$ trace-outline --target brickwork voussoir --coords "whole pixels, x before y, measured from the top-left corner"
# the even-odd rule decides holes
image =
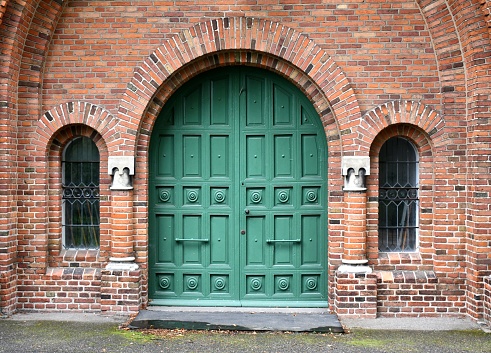
[[[108,141],[113,140],[112,135],[116,132],[110,127],[114,127],[111,123],[115,124],[115,118],[107,111],[103,108],[87,102],[67,102],[56,107],[44,113],[38,122],[36,133],[42,136],[52,138],[59,129],[66,126],[74,124],[87,125],[100,133]],[[47,147],[49,139],[44,141],[37,142]]]
[[[229,36],[242,39],[239,48],[256,51],[257,40],[251,35],[260,27],[270,28],[265,44],[266,54],[277,56],[286,60],[292,60],[290,64],[302,70],[315,73],[317,69],[317,62],[321,57],[325,61],[322,65],[331,68],[331,74],[322,82],[314,82],[324,93],[329,101],[335,103],[335,114],[340,117],[353,116],[346,112],[346,104],[356,104],[354,92],[340,69],[336,67],[333,61],[328,59],[328,55],[307,37],[301,35],[295,40],[293,40],[297,32],[284,26],[262,19],[234,18],[229,18],[197,24],[193,27],[194,31],[187,29],[173,36],[170,40],[166,41],[145,60],[146,64],[142,67],[145,71],[144,76],[151,77],[160,77],[163,82],[175,71],[180,69],[203,54],[235,49],[231,41],[224,40],[223,36]],[[158,91],[157,86],[161,81],[156,81],[156,85],[148,83],[141,87],[142,76],[136,73],[124,96],[122,106],[129,106],[130,110],[137,113],[143,112],[150,103],[151,99]],[[189,43],[193,42],[195,48],[201,48],[201,52],[191,53],[189,45],[184,47],[184,42]],[[291,59],[286,54],[297,50],[302,52]],[[340,90],[344,87],[349,87],[343,90],[349,93],[342,95]],[[228,26],[224,26],[224,21],[228,21]],[[328,85],[330,89],[322,89]],[[223,47],[226,43],[230,47]],[[183,57],[182,52],[187,52]],[[360,110],[355,108],[354,112]]]

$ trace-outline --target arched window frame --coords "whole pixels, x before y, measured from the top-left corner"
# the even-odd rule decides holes
[[[48,254],[48,266],[52,268],[69,267],[99,267],[101,263],[108,261],[110,252],[111,242],[110,220],[108,216],[111,211],[110,189],[111,179],[108,173],[108,150],[105,139],[90,126],[82,124],[72,124],[59,129],[52,137],[47,147],[48,168],[47,173],[47,191],[46,200],[47,204]],[[65,148],[73,139],[80,136],[89,137],[96,145],[99,151],[100,157],[100,247],[95,249],[68,249],[63,246],[63,230],[62,225],[63,221],[62,196],[62,155]]]
[[[403,136],[394,136],[384,142],[379,152],[379,213],[378,242],[379,252],[417,252],[419,248],[419,193],[420,189],[419,180],[419,153],[415,145],[408,139]]]
[[[96,144],[88,137],[76,136],[63,148],[61,165],[62,173],[62,242],[64,249],[99,249],[100,243],[100,154]]]

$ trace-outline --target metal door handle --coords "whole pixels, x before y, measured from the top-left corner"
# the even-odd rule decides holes
[[[267,238],[266,243],[272,243],[289,242],[296,243],[301,242],[301,239],[295,239],[291,240],[287,239],[278,240],[272,239],[268,239]]]
[[[178,242],[192,241],[199,242],[209,242],[209,239],[205,239],[189,238],[175,238],[175,241]]]
[[[244,210],[245,214],[249,214],[250,212],[250,210],[248,209],[246,209]]]

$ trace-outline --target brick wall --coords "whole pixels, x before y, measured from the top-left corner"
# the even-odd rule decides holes
[[[102,312],[119,313],[127,313],[136,312],[141,308],[142,298],[142,287],[141,285],[142,275],[141,271],[131,271],[105,270],[102,273],[101,308]]]
[[[451,315],[463,316],[466,311],[465,304],[465,290],[457,290],[448,285],[439,283],[437,276],[433,271],[382,271],[377,274],[378,278],[377,287],[377,307],[378,315],[382,317],[418,317],[422,316],[427,317]]]
[[[334,284],[334,309],[337,314],[345,318],[377,318],[377,277],[375,274],[351,273],[338,273],[337,271]]]
[[[48,268],[46,274],[34,279],[27,277],[20,276],[20,283],[18,286],[18,298],[17,309],[30,311],[34,310],[79,311],[85,312],[94,311],[100,311],[101,307],[101,298],[100,294],[101,278],[101,271],[98,269],[80,268]]]
[[[467,312],[474,317],[483,316],[483,279],[491,274],[489,194],[490,159],[489,57],[489,0],[418,0],[299,1],[261,4],[225,1],[219,3],[178,1],[171,4],[163,1],[141,2],[34,0],[0,0],[0,142],[0,311],[8,313],[18,308],[46,308],[68,288],[81,300],[80,283],[68,286],[62,283],[73,265],[93,276],[88,287],[95,288],[101,275],[100,298],[90,296],[89,310],[133,310],[146,303],[146,275],[148,250],[147,217],[148,142],[152,127],[165,102],[180,85],[201,72],[222,65],[252,65],[271,70],[297,84],[315,106],[324,125],[328,142],[330,305],[359,304],[340,285],[372,286],[358,278],[338,277],[335,272],[345,255],[365,253],[371,267],[380,275],[378,300],[379,314],[454,314]],[[84,260],[73,262],[61,246],[59,179],[59,155],[63,146],[74,133],[94,137],[101,152],[101,250],[96,254],[79,254]],[[403,135],[416,144],[420,157],[420,232],[418,254],[380,254],[377,249],[378,205],[378,152],[387,137]],[[351,213],[353,204],[342,190],[341,158],[346,155],[371,156],[371,175],[367,179],[366,210],[358,210],[363,219]],[[106,158],[114,155],[135,157],[138,172],[132,192],[110,192]],[[135,257],[141,272],[104,273],[105,265],[114,257]],[[132,284],[118,294],[118,283],[124,283],[128,277]],[[347,313],[361,315],[362,304]],[[389,296],[399,304],[388,307]],[[123,209],[125,218],[113,217]],[[366,315],[374,315],[370,305]]]
[[[484,303],[483,318],[486,324],[491,327],[491,277],[486,277],[484,280],[484,290],[483,299]]]

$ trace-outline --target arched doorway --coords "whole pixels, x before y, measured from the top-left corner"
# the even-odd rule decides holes
[[[158,118],[151,136],[149,160],[149,297],[153,305],[327,307],[327,148],[324,130],[312,104],[295,86],[279,76],[265,70],[237,66],[212,70],[193,79],[177,91],[164,107]]]

